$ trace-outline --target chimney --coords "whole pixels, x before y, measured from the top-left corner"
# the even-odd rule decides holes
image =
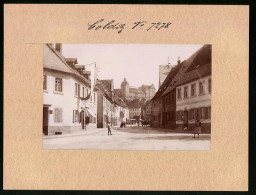
[[[55,49],[61,53],[62,53],[62,44],[60,43],[56,43],[55,45]]]
[[[177,65],[181,64],[180,63],[180,57],[178,57]]]

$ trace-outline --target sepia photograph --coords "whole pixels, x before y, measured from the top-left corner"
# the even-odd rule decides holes
[[[211,45],[179,45],[135,44],[71,44],[49,43],[44,45],[43,84],[43,149],[71,149],[114,150],[210,150],[211,132]]]
[[[249,77],[250,72],[249,37],[250,5],[226,5],[159,4],[66,4],[4,4],[4,8],[3,108],[3,190],[89,190],[166,191],[249,191],[249,158],[248,145],[251,138],[249,130]]]

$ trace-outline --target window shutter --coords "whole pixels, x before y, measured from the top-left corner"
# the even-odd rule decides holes
[[[190,109],[189,112],[189,116],[188,117],[190,121],[192,118],[192,109]]]
[[[73,110],[73,124],[75,121],[75,110]]]
[[[196,110],[195,108],[196,116],[196,117],[194,118],[199,119],[199,108],[197,108]]]
[[[80,124],[82,120],[81,119],[81,115],[82,115],[80,111],[80,114],[78,110],[78,119]]]
[[[57,109],[55,107],[54,112],[54,122],[57,122]]]
[[[62,108],[58,110],[60,111],[59,114],[59,122],[62,122]]]
[[[208,117],[208,112],[206,111],[208,111],[206,106],[205,108],[204,106],[204,119],[207,119]]]

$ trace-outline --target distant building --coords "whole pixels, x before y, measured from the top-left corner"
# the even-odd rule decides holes
[[[119,93],[123,99],[127,100],[140,99],[151,99],[155,94],[155,90],[156,92],[155,86],[153,84],[149,86],[147,85],[142,85],[142,86],[138,88],[134,87],[131,87],[125,77],[124,80],[121,84],[121,88],[119,92],[119,89],[115,89],[115,91]]]
[[[142,119],[147,121],[151,121],[152,107],[152,101],[148,100],[147,99],[141,108],[141,117]]]
[[[171,70],[171,69],[175,67],[175,65],[171,65],[170,64],[166,65],[159,65],[159,87],[162,85],[167,76]]]
[[[109,122],[111,123],[113,116],[114,109],[114,105],[112,100],[108,94],[102,90],[98,90],[100,91],[97,91],[97,124],[97,128],[105,128],[107,124],[105,123]]]
[[[130,119],[141,118],[141,109],[144,102],[144,100],[134,99],[135,100],[127,101],[129,110],[129,115]]]
[[[113,90],[114,87],[113,82],[114,84],[113,79],[109,79],[111,80],[97,80],[97,85],[95,86],[100,89],[97,93],[98,99],[98,104],[97,109],[98,117],[97,126],[98,128],[102,128],[106,127],[106,123],[109,122],[111,123],[111,126],[119,126],[121,122],[126,122],[129,118],[129,110],[123,99],[118,96],[118,91]]]

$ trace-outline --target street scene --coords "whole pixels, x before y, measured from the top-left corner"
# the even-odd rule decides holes
[[[211,45],[161,45],[139,44],[71,44],[49,43],[44,45],[43,84],[43,109],[42,132],[42,149],[74,149],[97,150],[210,150],[211,134]]]
[[[162,130],[163,131],[156,130],[150,127],[135,126],[131,126],[126,128],[112,128],[112,136],[107,136],[107,129],[101,129],[91,128],[87,131],[73,133],[73,134],[57,136],[51,136],[44,139],[43,146],[44,149],[76,149],[109,150],[209,150],[210,146],[210,134],[204,134],[199,136],[201,137],[194,139],[192,134],[184,133],[180,133],[170,132]]]

